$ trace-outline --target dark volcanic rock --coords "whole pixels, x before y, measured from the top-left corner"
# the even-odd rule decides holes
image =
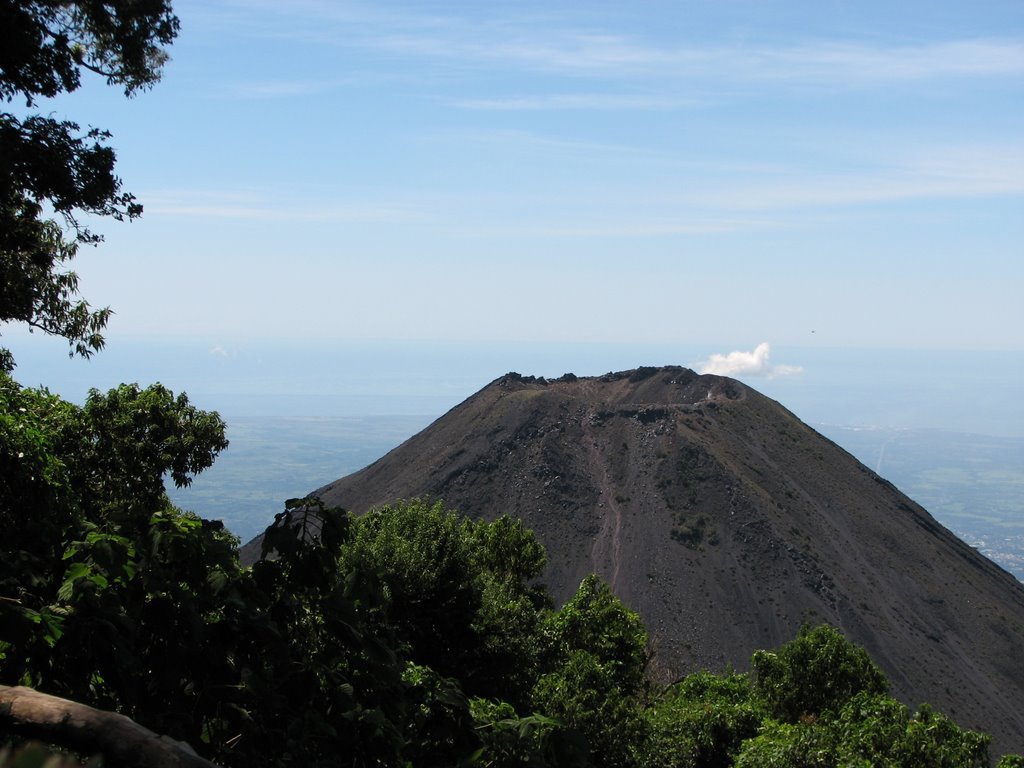
[[[791,640],[803,622],[830,622],[867,649],[892,680],[895,695],[913,708],[926,700],[964,725],[994,733],[997,751],[1024,751],[1024,586],[942,527],[921,507],[773,401],[734,380],[670,367],[645,368],[593,378],[564,377],[549,381],[508,373],[375,463],[316,492],[327,502],[358,512],[401,498],[435,497],[469,515],[493,518],[504,513],[523,518],[547,547],[550,564],[545,578],[557,601],[566,599],[586,574],[596,570],[643,618],[653,638],[655,671],[666,679],[698,669],[745,668],[752,651]]]

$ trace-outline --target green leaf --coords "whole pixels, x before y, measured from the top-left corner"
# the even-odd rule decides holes
[[[86,563],[76,562],[71,565],[66,572],[64,580],[58,591],[58,596],[61,600],[70,601],[73,596],[76,583],[83,578],[89,577],[90,573],[90,568]]]

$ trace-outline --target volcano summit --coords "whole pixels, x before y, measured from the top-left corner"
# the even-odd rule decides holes
[[[627,604],[640,613],[652,636],[655,674],[665,681],[697,669],[745,668],[752,651],[789,641],[804,622],[833,624],[866,649],[892,680],[894,695],[913,707],[926,700],[965,726],[993,733],[995,749],[1024,752],[1024,586],[937,523],[924,509],[774,401],[733,379],[697,374],[681,367],[639,368],[589,379],[566,375],[553,381],[511,373],[498,379],[372,465],[315,491],[325,502],[358,512],[402,498],[429,497],[469,515],[492,519],[504,513],[523,519],[548,549],[549,565],[544,578],[557,601],[567,599],[587,573],[598,572]]]

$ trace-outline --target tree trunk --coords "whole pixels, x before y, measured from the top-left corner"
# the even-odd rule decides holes
[[[214,764],[196,755],[188,744],[149,731],[121,714],[97,709],[75,702],[39,692],[27,687],[0,686],[0,728],[87,754],[103,753],[106,765],[116,768],[217,768]]]

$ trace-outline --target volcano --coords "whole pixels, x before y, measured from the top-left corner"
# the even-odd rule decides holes
[[[676,367],[644,368],[589,378],[567,375],[550,380],[511,373],[501,377],[370,466],[313,492],[326,502],[358,513],[399,499],[434,498],[467,515],[492,519],[505,513],[522,519],[546,547],[550,561],[544,579],[557,602],[569,598],[585,575],[595,571],[642,617],[652,637],[654,675],[665,682],[696,670],[745,669],[754,649],[772,647],[792,639],[803,623],[829,622],[867,650],[892,681],[893,694],[913,708],[927,701],[965,726],[994,734],[994,752],[1024,752],[1024,585],[937,523],[923,508],[776,402],[737,381]]]

